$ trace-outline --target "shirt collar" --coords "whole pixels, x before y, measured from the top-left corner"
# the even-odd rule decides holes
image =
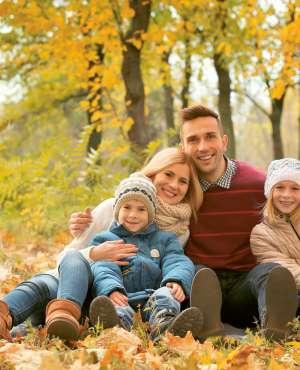
[[[227,163],[227,167],[225,172],[218,180],[214,182],[210,182],[204,179],[200,178],[199,180],[203,191],[205,192],[211,188],[212,187],[218,186],[222,188],[229,189],[231,185],[231,181],[234,174],[235,174],[237,165],[235,161],[225,157]]]

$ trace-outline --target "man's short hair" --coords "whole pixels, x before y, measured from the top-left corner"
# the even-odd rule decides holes
[[[190,107],[184,108],[181,111],[181,118],[182,122],[181,123],[181,128],[185,122],[188,121],[195,119],[199,117],[212,117],[216,119],[220,130],[221,135],[223,135],[224,131],[223,126],[218,114],[214,111],[200,104],[199,105],[195,105]]]

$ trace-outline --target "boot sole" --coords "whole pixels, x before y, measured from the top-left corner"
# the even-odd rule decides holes
[[[93,326],[97,325],[98,323],[102,325],[103,329],[110,328],[120,325],[120,321],[116,311],[115,307],[111,301],[105,296],[97,296],[91,303],[89,313],[89,317],[90,321]]]
[[[49,322],[46,327],[47,329],[47,333],[48,335],[58,337],[67,340],[77,340],[79,336],[80,331],[79,326],[77,327],[71,322],[67,320],[61,319],[56,318],[56,319]]]
[[[199,308],[203,315],[204,320],[203,329],[201,335],[202,338],[205,338],[209,336],[214,336],[222,334],[223,330],[223,325],[221,321],[222,294],[218,278],[214,271],[208,268],[203,268],[197,272],[193,280],[191,289],[191,293],[190,306]]]
[[[292,274],[285,268],[278,266],[273,269],[269,274],[266,286],[266,302],[267,318],[265,330],[265,336],[270,339],[279,340],[284,338],[288,333],[287,323],[291,321],[295,318],[296,314],[298,301],[297,298],[297,288]]]
[[[189,330],[194,338],[198,338],[201,334],[203,323],[203,314],[199,309],[195,307],[191,307],[181,312],[174,320],[168,329],[169,332],[177,336],[184,337]]]

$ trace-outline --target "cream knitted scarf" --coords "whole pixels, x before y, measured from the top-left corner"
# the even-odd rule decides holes
[[[163,201],[158,197],[156,205],[156,217],[155,219],[157,224],[160,229],[165,231],[174,232],[178,236],[183,234],[188,231],[188,229],[192,212],[190,205],[187,203],[180,203],[176,205],[170,205]]]

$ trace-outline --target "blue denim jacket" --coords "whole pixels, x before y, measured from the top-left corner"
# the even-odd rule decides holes
[[[146,229],[141,232],[135,233],[130,232],[121,225],[115,222],[112,226],[109,231],[102,232],[96,235],[90,245],[97,245],[109,240],[116,240],[121,239],[126,243],[134,244],[139,248],[136,256],[128,258],[129,265],[121,267],[112,262],[99,261],[92,263],[92,269],[94,277],[93,291],[95,295],[108,295],[112,292],[117,290],[127,295],[129,299],[129,303],[149,297],[155,290],[169,282],[176,282],[181,285],[186,295],[189,296],[192,281],[195,271],[192,261],[185,255],[181,246],[177,239],[175,234],[167,232],[160,231],[154,223],[150,224]]]

